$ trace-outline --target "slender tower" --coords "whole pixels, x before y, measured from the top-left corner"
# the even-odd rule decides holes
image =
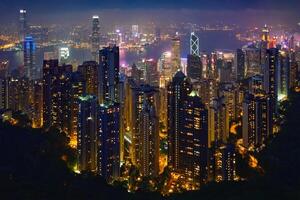
[[[100,32],[100,27],[99,16],[94,15],[92,19],[92,42],[91,51],[94,62],[95,61],[99,62],[99,59],[98,52],[100,48],[100,35],[99,30]]]

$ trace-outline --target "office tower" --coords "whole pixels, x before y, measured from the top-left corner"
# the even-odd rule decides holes
[[[277,110],[278,90],[278,80],[279,60],[279,50],[275,48],[272,48],[267,50],[267,57],[266,68],[264,74],[264,89],[266,93],[270,98],[271,104],[271,111],[273,114],[273,120],[275,117],[276,112],[277,114]]]
[[[227,143],[227,141],[229,137],[229,112],[227,106],[226,108],[225,100],[224,96],[213,99],[209,108],[209,114],[208,112],[209,121],[208,119],[209,133],[209,144],[210,146],[213,142],[220,143]]]
[[[149,59],[145,60],[143,64],[144,64],[146,69],[145,70],[146,74],[145,79],[145,83],[150,85],[153,86],[158,87],[159,85],[159,74],[157,70],[157,62],[156,62],[152,59]]]
[[[150,99],[145,99],[143,103],[143,107],[140,114],[139,125],[139,135],[138,139],[139,145],[139,152],[137,152],[137,157],[139,169],[142,176],[158,176],[159,172],[159,144],[160,146],[159,139],[159,119],[157,115],[157,110],[155,106],[155,101],[153,96],[151,96]]]
[[[288,96],[290,85],[290,70],[291,66],[290,57],[288,52],[283,50],[279,52],[279,58],[278,81],[278,101],[280,101],[286,99]]]
[[[172,39],[171,44],[171,49],[172,65],[171,76],[175,75],[176,72],[181,69],[181,52],[180,39],[178,35],[177,33],[176,36]]]
[[[19,13],[19,41],[22,43],[24,41],[27,34],[27,11],[25,9],[21,9]]]
[[[0,110],[7,109],[8,107],[8,79],[6,79],[0,78]]]
[[[190,55],[199,56],[200,56],[199,49],[199,39],[195,33],[193,32],[192,31],[190,38]]]
[[[166,88],[168,84],[172,79],[173,76],[172,71],[173,67],[172,69],[173,62],[172,64],[172,57],[171,52],[164,52],[161,56],[158,61],[158,70],[160,74],[160,80],[159,84],[160,88]]]
[[[183,103],[188,97],[191,92],[192,87],[185,75],[179,70],[175,75],[172,80],[168,86],[168,143],[168,164],[175,170],[179,170],[181,165],[180,156],[180,137],[183,130],[183,124],[184,119],[183,110]]]
[[[91,51],[92,55],[94,61],[99,62],[99,57],[98,52],[100,48],[100,27],[99,16],[94,15],[92,19],[92,34],[91,38],[92,42],[92,47]]]
[[[24,62],[25,76],[30,80],[35,80],[40,78],[39,70],[38,69],[35,62],[35,54],[36,48],[35,43],[32,37],[31,36],[27,36],[25,37],[24,46],[24,50],[23,48],[24,54]]]
[[[244,79],[245,71],[245,56],[244,52],[240,49],[237,49],[235,55],[235,60],[234,64],[235,74],[236,78],[234,79],[239,81]]]
[[[119,78],[119,47],[115,46],[110,46],[100,50],[99,67],[100,71],[99,72],[99,102],[102,103],[109,101],[119,102],[118,92]]]
[[[43,83],[41,80],[38,80],[31,82],[32,91],[31,92],[32,96],[30,101],[31,105],[31,113],[32,127],[35,128],[42,128],[43,126]]]
[[[86,83],[85,84],[86,88],[85,90],[87,94],[93,95],[98,97],[99,95],[99,67],[96,61],[87,61],[89,62],[84,62],[82,65],[78,66],[78,71],[82,74],[84,79]]]
[[[267,42],[271,41],[270,40],[270,33],[269,29],[266,24],[265,24],[263,28],[262,29],[262,41]]]
[[[259,48],[253,47],[251,46],[244,49],[243,49],[245,53],[245,77],[249,77],[254,76],[254,75],[263,73],[261,67],[261,52]]]
[[[107,103],[101,104],[98,110],[98,122],[99,126],[98,131],[98,139],[99,143],[98,150],[98,173],[103,176],[106,180],[111,181],[119,177],[120,173],[120,113],[120,105],[117,103]]]
[[[214,171],[215,175],[215,180],[216,182],[225,181],[231,181],[235,180],[236,176],[236,161],[235,146],[230,144],[226,144],[228,145],[221,145],[220,147],[216,147],[215,150],[214,155],[215,167]]]
[[[243,142],[246,148],[253,147],[251,148],[261,147],[272,132],[272,113],[270,110],[270,99],[265,95],[258,95],[254,96],[253,94],[248,94],[245,99],[243,106],[243,125],[242,129],[243,137]]]
[[[191,79],[198,80],[200,80],[202,76],[202,66],[201,59],[198,55],[190,54],[187,58],[187,77]]]
[[[70,51],[68,47],[60,47],[59,50],[59,63],[62,64],[67,64],[68,62],[69,57],[70,55]]]
[[[194,183],[199,184],[207,181],[208,155],[208,112],[201,100],[201,98],[197,96],[196,92],[192,91],[186,98],[178,102],[182,103],[181,121],[179,123],[179,132],[177,144],[175,142],[175,147],[177,146],[178,150],[178,168],[179,172],[184,173],[186,177],[191,179]]]
[[[87,95],[79,97],[79,110],[78,133],[77,141],[78,161],[78,170],[82,172],[86,171],[91,172],[97,173],[97,154],[98,140],[97,135],[98,131],[97,104],[97,99],[95,96]]]
[[[71,80],[70,78],[71,83],[70,102],[71,113],[70,118],[70,133],[72,145],[76,146],[77,140],[78,129],[77,128],[79,120],[79,97],[82,96],[86,95],[86,89],[84,76],[79,72],[73,72],[71,75]]]
[[[249,81],[249,85],[248,90],[250,94],[257,95],[263,94],[265,93],[264,88],[264,79],[263,75],[256,75],[254,76],[253,76],[248,79]]]

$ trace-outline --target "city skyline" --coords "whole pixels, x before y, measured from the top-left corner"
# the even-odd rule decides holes
[[[101,4],[95,0],[83,4],[82,0],[65,1],[56,6],[55,12],[48,14],[44,9],[54,10],[53,4],[31,0],[22,3],[18,0],[13,0],[5,5],[14,10],[12,15],[3,14],[3,28],[0,32],[0,146],[3,157],[0,161],[0,176],[10,188],[22,188],[21,193],[50,198],[55,192],[58,199],[74,196],[94,198],[112,189],[108,195],[126,199],[143,199],[147,197],[156,199],[196,197],[208,188],[209,196],[224,196],[213,190],[224,187],[223,191],[229,199],[243,196],[242,191],[257,191],[242,199],[252,199],[263,196],[270,197],[282,192],[279,196],[285,198],[299,195],[298,186],[299,142],[297,134],[299,119],[292,110],[300,110],[300,25],[297,12],[299,5],[293,0],[285,2],[266,0],[249,2],[238,0],[215,1],[170,0],[146,2],[118,0]],[[245,187],[234,196],[230,191],[235,187]],[[66,7],[65,14],[60,10]]]

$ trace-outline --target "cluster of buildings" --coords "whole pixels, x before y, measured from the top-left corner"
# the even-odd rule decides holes
[[[233,52],[213,52],[209,54],[199,51],[200,40],[193,31],[190,40],[190,52],[188,56],[186,69],[182,68],[180,48],[181,42],[177,33],[172,40],[172,48],[170,52],[165,52],[158,60],[146,59],[131,67],[130,73],[124,74],[120,71],[119,47],[112,45],[99,50],[99,17],[93,16],[93,23],[91,51],[94,59],[76,67],[62,62],[54,52],[45,53],[42,71],[38,71],[34,62],[35,45],[31,36],[23,36],[23,24],[19,33],[24,42],[24,70],[12,75],[0,76],[0,110],[24,111],[32,121],[32,127],[48,129],[54,127],[64,132],[71,138],[71,142],[78,154],[78,169],[81,173],[88,172],[102,175],[109,182],[115,180],[122,176],[120,167],[129,163],[137,167],[141,177],[157,177],[160,172],[159,159],[165,147],[167,151],[167,164],[173,172],[179,174],[188,182],[196,186],[212,181],[229,181],[238,179],[236,172],[236,151],[232,136],[231,127],[235,124],[241,124],[243,144],[247,149],[255,151],[263,148],[269,136],[274,135],[280,100],[287,99],[289,90],[297,85],[300,60],[300,48],[292,44],[287,47],[270,41],[268,26],[263,28],[262,39]],[[162,138],[166,138],[166,146],[162,146]],[[133,27],[137,33],[139,28]]]

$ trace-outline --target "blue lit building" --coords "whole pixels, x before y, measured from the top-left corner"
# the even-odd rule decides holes
[[[35,80],[40,78],[40,73],[37,67],[35,62],[35,58],[36,46],[34,40],[31,36],[26,36],[28,37],[25,37],[23,53],[24,53],[24,67],[25,73],[24,75],[30,80]]]

